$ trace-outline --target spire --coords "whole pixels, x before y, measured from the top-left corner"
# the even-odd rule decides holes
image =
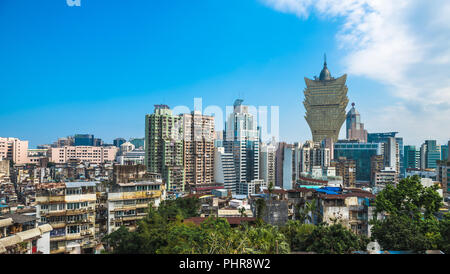
[[[331,75],[327,67],[326,56],[326,54],[324,54],[324,65],[322,70],[320,74],[319,80],[322,81],[328,80],[332,80]]]

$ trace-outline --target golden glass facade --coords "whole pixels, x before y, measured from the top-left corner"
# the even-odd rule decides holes
[[[346,118],[346,114],[345,110],[348,103],[346,80],[347,76],[346,74],[336,79],[330,78],[323,80],[318,79],[312,80],[305,77],[306,87],[304,91],[305,98],[303,102],[306,110],[305,118],[311,130],[314,143],[315,142],[320,142],[326,138],[331,138],[336,142],[338,139],[340,129]]]

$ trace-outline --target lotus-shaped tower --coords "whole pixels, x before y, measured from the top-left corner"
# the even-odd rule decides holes
[[[323,139],[330,138],[334,141],[338,141],[339,132],[346,118],[346,114],[345,110],[348,103],[346,80],[347,76],[346,74],[338,78],[332,78],[327,66],[326,59],[325,59],[323,68],[320,74],[319,78],[314,77],[314,80],[304,77],[306,86],[304,93],[305,98],[303,102],[306,110],[305,118],[311,130],[313,141],[317,142],[321,142]]]

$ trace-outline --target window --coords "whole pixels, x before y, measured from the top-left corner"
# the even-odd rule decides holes
[[[67,229],[67,234],[75,234],[80,232],[80,226],[76,225],[72,226],[68,226]]]
[[[48,205],[41,205],[41,210],[47,210],[48,209]]]
[[[74,195],[81,194],[81,189],[79,188],[68,188],[70,189],[66,189],[66,195]]]
[[[80,207],[80,203],[68,203],[67,205],[67,209],[72,210],[81,208]]]

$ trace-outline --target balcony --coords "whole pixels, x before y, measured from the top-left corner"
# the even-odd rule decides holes
[[[367,209],[367,207],[363,205],[350,205],[349,207],[349,211],[366,211]]]
[[[66,247],[57,247],[59,248],[50,250],[50,254],[57,254],[64,253],[66,251],[65,248]]]

